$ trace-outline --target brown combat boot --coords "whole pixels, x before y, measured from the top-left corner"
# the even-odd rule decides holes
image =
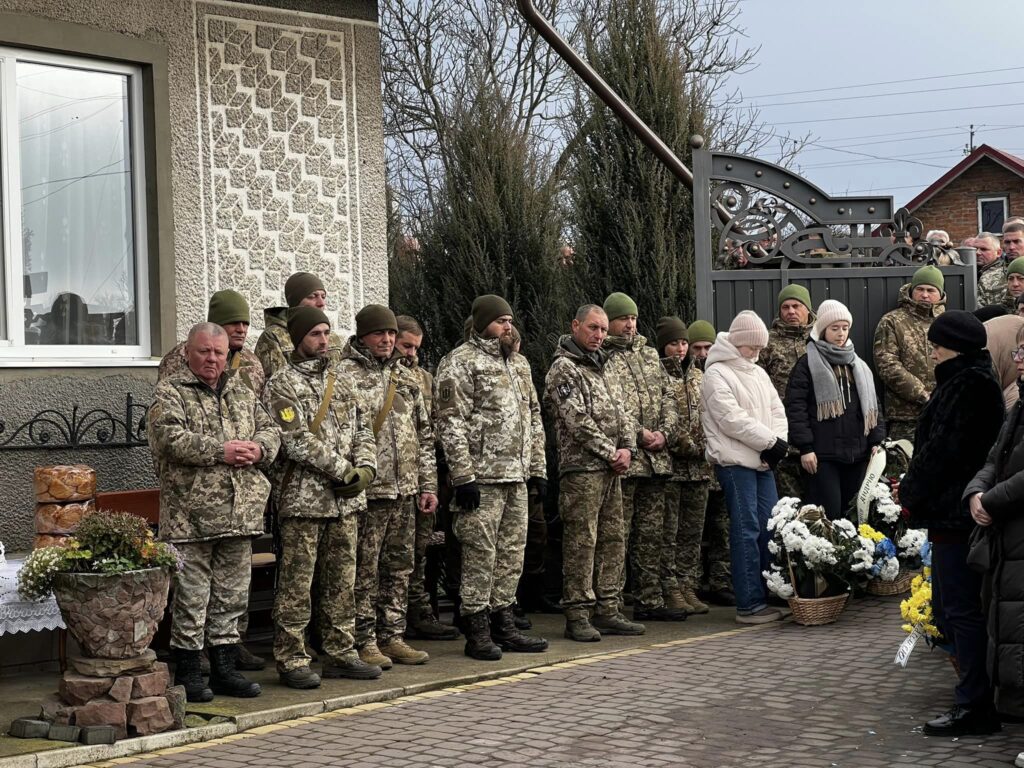
[[[429,659],[429,654],[423,651],[417,650],[408,645],[401,636],[395,636],[379,646],[379,652],[384,656],[388,658],[395,663],[399,664],[416,665],[426,663]]]
[[[691,608],[691,612],[697,614],[707,614],[709,611],[709,606],[701,601],[691,586],[682,586],[680,590],[684,599],[688,603]]]
[[[383,670],[387,670],[393,668],[393,663],[390,658],[381,653],[377,645],[376,641],[370,641],[358,649],[358,656],[363,662],[372,666],[378,666]]]
[[[683,611],[689,614],[697,612],[692,603],[690,603],[685,594],[680,587],[676,586],[665,590],[663,594],[666,607],[674,610]],[[705,605],[705,613],[707,609]]]

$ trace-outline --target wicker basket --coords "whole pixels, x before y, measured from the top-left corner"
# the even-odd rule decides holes
[[[865,590],[868,594],[878,596],[890,596],[904,594],[910,590],[912,580],[916,574],[913,571],[901,569],[896,578],[890,582],[886,582],[879,579],[872,580],[867,583]]]
[[[849,592],[834,597],[814,598],[805,598],[795,597],[789,598],[788,602],[795,623],[807,626],[823,625],[835,622],[844,609],[849,597]]]

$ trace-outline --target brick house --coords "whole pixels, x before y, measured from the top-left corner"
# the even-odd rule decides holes
[[[999,233],[1005,220],[1014,215],[1024,215],[1024,159],[984,144],[977,148],[915,197],[905,207],[921,220],[926,231],[933,229],[946,229],[955,244],[984,230]]]

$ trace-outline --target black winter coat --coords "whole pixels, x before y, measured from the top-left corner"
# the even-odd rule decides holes
[[[861,410],[859,394],[855,386],[851,386],[851,401],[847,403],[843,414],[836,418],[819,421],[817,417],[817,404],[807,355],[803,355],[796,363],[790,374],[784,403],[789,427],[789,443],[798,449],[802,455],[814,452],[818,459],[850,464],[865,460],[873,446],[881,444],[885,436],[885,429],[880,414],[879,424],[865,436],[864,431],[864,418]]]
[[[900,483],[899,498],[903,507],[911,511],[911,526],[927,528],[931,531],[969,531],[975,526],[962,499],[964,489],[982,467],[999,433],[1004,416],[1002,390],[993,370],[989,353],[983,350],[977,353],[963,354],[939,364],[935,370],[937,386],[921,414],[915,433],[914,454],[906,474]]]
[[[1024,399],[1009,412],[996,444],[990,452],[984,466],[967,486],[964,495],[965,502],[976,493],[982,493],[982,505],[993,518],[993,523],[988,529],[991,559],[983,594],[988,596],[987,614],[988,632],[988,672],[997,690],[997,705],[1000,712],[1024,717]]]

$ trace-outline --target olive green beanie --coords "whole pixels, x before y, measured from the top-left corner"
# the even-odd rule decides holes
[[[941,271],[936,267],[931,265],[927,265],[917,270],[912,277],[911,286],[911,291],[915,288],[922,285],[926,285],[934,287],[941,292],[944,292],[944,277]]]
[[[289,313],[288,325],[288,332],[294,346],[298,348],[305,337],[315,326],[324,323],[330,325],[330,320],[323,311],[314,307],[302,306],[294,309]]]
[[[680,339],[684,339],[688,340],[688,334],[687,327],[683,321],[677,317],[671,316],[664,316],[659,319],[656,325],[656,343],[659,354],[664,354],[665,345]]]
[[[312,273],[304,272],[297,272],[289,277],[285,285],[285,297],[289,307],[297,307],[303,299],[318,290],[326,290],[320,278]]]
[[[796,300],[803,304],[809,310],[813,310],[811,303],[811,298],[808,289],[801,285],[793,283],[786,286],[782,289],[778,295],[778,308],[781,309],[782,304],[788,300]]]
[[[603,308],[609,320],[610,321],[628,315],[638,316],[638,309],[636,304],[630,296],[620,292],[616,292],[609,295],[604,301]]]
[[[482,333],[488,325],[500,317],[507,315],[513,315],[513,311],[505,299],[497,295],[489,294],[477,297],[472,304],[472,310],[473,326],[477,333]]]
[[[227,289],[216,292],[211,296],[208,309],[207,321],[221,326],[238,322],[250,323],[250,309],[247,301],[241,294],[233,290]]]
[[[398,326],[396,317],[391,309],[379,304],[369,304],[360,310],[355,316],[356,330],[356,336],[360,338],[370,333],[386,330],[392,330],[398,333]]]
[[[690,344],[703,343],[714,343],[716,339],[716,331],[709,321],[702,320],[696,320],[689,325],[688,330],[688,335]]]
[[[1007,269],[1007,274],[1015,274],[1024,275],[1024,257],[1019,257],[1011,261]]]

